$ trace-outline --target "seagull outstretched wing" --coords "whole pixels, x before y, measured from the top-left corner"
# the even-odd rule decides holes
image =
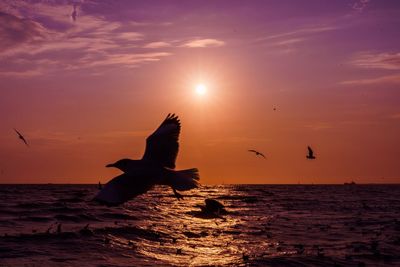
[[[144,175],[147,179],[142,179],[142,173],[124,173],[109,181],[98,193],[95,197],[94,200],[109,206],[116,206],[121,204],[137,196],[146,192],[151,189],[154,184],[153,181],[154,177],[148,177],[145,173]]]
[[[27,147],[29,147],[29,145],[25,138],[24,137],[19,131],[14,128],[15,131],[18,135],[19,139],[20,139],[24,142]]]
[[[258,151],[251,149],[247,151],[254,153],[255,153],[256,156],[263,156],[261,157],[266,158],[264,154]]]
[[[154,133],[149,136],[146,140],[146,148],[142,160],[150,161],[158,163],[165,167],[171,168],[175,168],[175,163],[179,148],[179,137],[181,125],[178,117],[174,114],[169,114],[166,118],[156,130]]]

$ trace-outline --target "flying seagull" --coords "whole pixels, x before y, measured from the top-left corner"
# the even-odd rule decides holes
[[[261,157],[266,158],[264,154],[258,151],[252,149],[247,151],[254,153],[255,153],[256,156],[263,156]]]
[[[99,202],[110,206],[121,204],[135,197],[148,191],[155,185],[167,185],[171,187],[178,199],[183,198],[177,191],[186,191],[197,187],[199,178],[198,170],[195,168],[183,170],[174,170],[175,163],[179,148],[179,142],[178,142],[181,126],[178,117],[174,114],[169,114],[166,118],[156,130],[146,140],[146,148],[143,156],[141,160],[121,159],[114,163],[106,165],[106,167],[112,167],[120,169],[123,173],[109,181],[96,196],[94,199]]]
[[[24,142],[27,147],[29,147],[29,144],[28,143],[22,134],[14,128],[15,131],[18,135],[19,139],[20,139]]]
[[[305,157],[308,159],[316,159],[316,156],[315,158],[314,153],[310,146],[308,146],[308,155]]]
[[[73,12],[71,14],[71,19],[75,22],[77,18],[77,14],[76,5],[75,3],[73,6]]]

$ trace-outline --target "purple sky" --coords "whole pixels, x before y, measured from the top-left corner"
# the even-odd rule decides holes
[[[351,180],[362,182],[400,182],[400,2],[387,0],[299,1],[4,1],[0,2],[0,142],[0,182],[90,182],[105,181],[118,173],[104,168],[105,164],[123,157],[140,157],[144,147],[144,140],[169,112],[178,113],[182,119],[182,147],[178,160],[178,168],[199,167],[203,183],[340,183]],[[254,147],[267,154],[267,161],[259,162],[245,151]],[[14,127],[24,133],[31,144],[29,151],[20,143],[13,131]],[[317,162],[305,161],[306,145],[312,145],[318,155]],[[206,83],[209,91],[202,99],[193,92],[197,83]]]

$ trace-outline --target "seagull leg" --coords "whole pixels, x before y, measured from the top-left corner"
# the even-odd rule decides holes
[[[173,188],[172,187],[175,196],[178,200],[183,199],[183,195],[182,195],[179,193]]]

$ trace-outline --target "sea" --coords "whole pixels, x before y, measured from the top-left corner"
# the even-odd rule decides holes
[[[101,267],[124,266],[400,266],[400,185],[212,185],[185,192],[183,200],[177,200],[170,188],[160,186],[118,207],[107,207],[91,201],[99,189],[97,185],[0,185],[0,266],[97,266]],[[225,206],[225,212],[204,212],[205,199],[215,199]]]

